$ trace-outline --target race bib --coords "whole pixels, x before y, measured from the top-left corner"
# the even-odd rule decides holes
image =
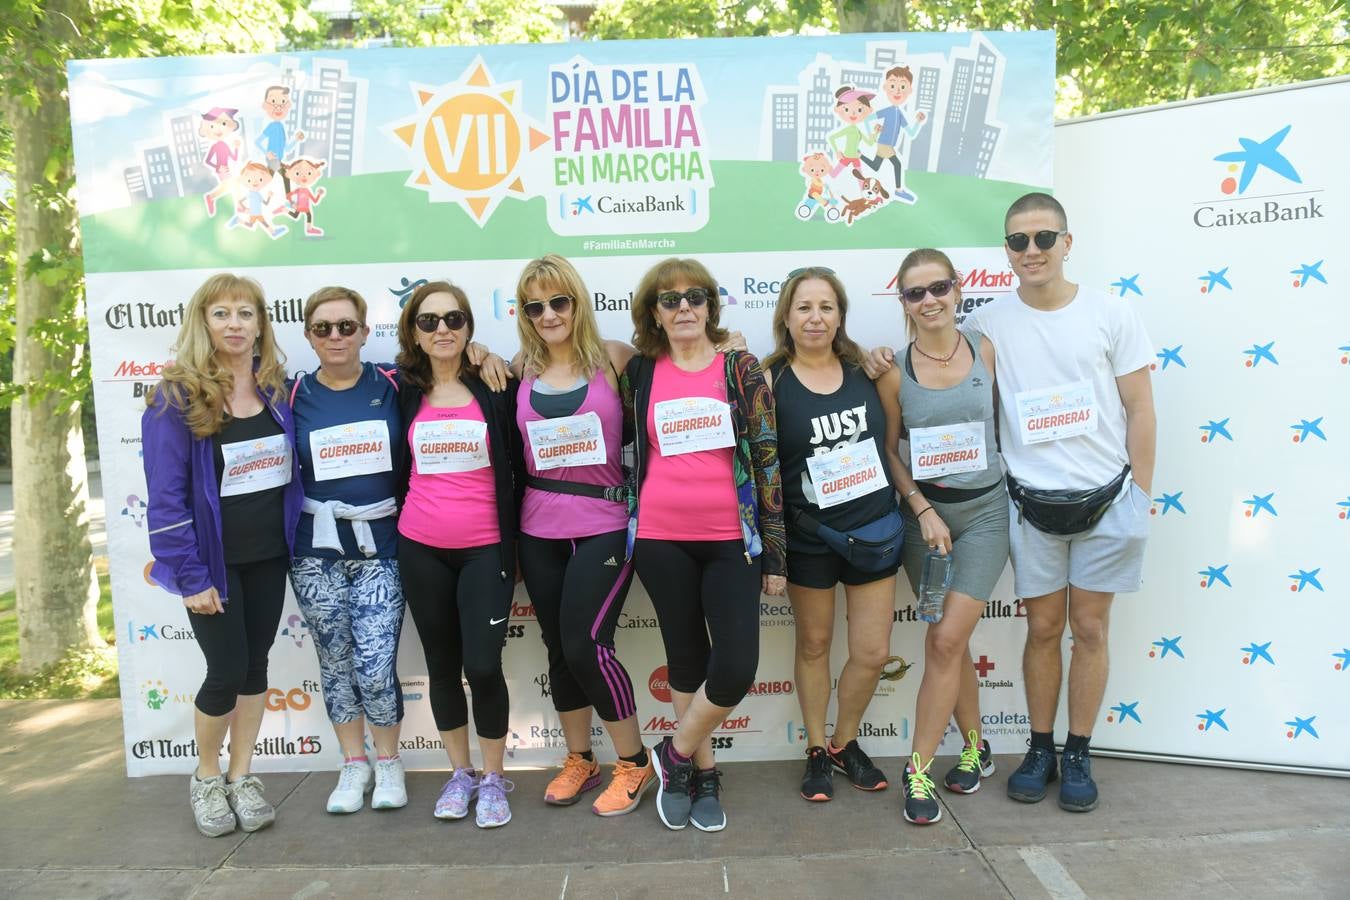
[[[671,456],[735,446],[735,437],[728,404],[711,398],[693,397],[655,403],[655,425],[662,456]]]
[[[877,451],[875,439],[845,446],[806,460],[818,506],[824,509],[891,487]]]
[[[526,422],[531,455],[536,469],[540,471],[566,467],[601,464],[606,461],[606,447],[600,417],[594,411],[583,414],[537,421]]]
[[[1098,426],[1098,413],[1094,389],[1090,381],[1084,380],[1045,389],[1019,392],[1015,395],[1020,436],[1025,446],[1095,432]]]
[[[985,438],[985,426],[983,422],[969,422],[936,427],[910,429],[911,472],[915,479],[928,481],[945,476],[986,469],[987,465]]]
[[[482,421],[452,420],[420,421],[415,424],[413,432],[413,451],[419,474],[438,474],[473,471],[490,465],[486,439],[486,423]]]
[[[382,420],[368,420],[311,431],[309,438],[313,473],[316,482],[388,471],[392,469],[388,423]]]
[[[246,494],[286,485],[291,481],[292,473],[291,449],[283,433],[262,438],[220,445],[225,466],[220,485],[220,496],[225,497]]]

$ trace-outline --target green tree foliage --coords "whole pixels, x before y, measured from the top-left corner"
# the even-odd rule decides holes
[[[678,38],[708,36],[752,36],[790,34],[805,30],[818,33],[833,27],[835,20],[835,4],[819,0],[684,0],[600,0],[587,26],[587,37],[601,39],[642,38]]]
[[[437,5],[401,0],[355,0],[353,7],[352,39],[359,44],[370,39],[388,39],[397,46],[472,45],[544,42],[560,39],[556,9],[545,4],[523,0],[476,0],[472,2],[448,2]]]

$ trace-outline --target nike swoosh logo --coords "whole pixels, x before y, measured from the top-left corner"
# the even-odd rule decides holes
[[[490,619],[490,625],[494,625],[499,624],[506,621],[507,617],[504,617],[500,619]]]

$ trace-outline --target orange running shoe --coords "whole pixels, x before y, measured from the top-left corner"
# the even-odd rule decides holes
[[[639,767],[632,763],[621,759],[616,762],[613,777],[609,785],[592,806],[592,810],[596,815],[608,817],[623,815],[633,811],[638,807],[644,794],[655,782],[656,778],[650,750],[647,765]]]
[[[579,753],[569,752],[563,764],[561,772],[551,781],[546,789],[545,802],[551,805],[570,806],[579,800],[581,794],[598,786],[601,781],[599,764],[593,760],[587,760]]]

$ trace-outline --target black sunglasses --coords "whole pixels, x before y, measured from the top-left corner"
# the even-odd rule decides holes
[[[353,335],[362,327],[360,323],[352,319],[345,318],[334,323],[320,320],[312,322],[307,326],[307,330],[316,337],[327,338],[335,327],[341,337],[349,337]]]
[[[1060,236],[1067,235],[1068,231],[1041,230],[1032,235],[1022,232],[1013,233],[1005,236],[1005,241],[1010,250],[1021,253],[1026,250],[1032,239],[1040,250],[1048,250],[1054,246]]]
[[[460,310],[451,310],[441,315],[438,315],[430,312],[420,313],[415,317],[414,322],[419,331],[430,334],[437,331],[440,323],[444,322],[449,330],[456,331],[464,328],[468,320],[467,314]]]
[[[563,314],[570,308],[573,302],[573,298],[565,295],[557,295],[547,300],[548,307],[558,314]],[[522,307],[526,316],[532,319],[536,319],[542,316],[545,310],[545,300],[525,302]]]
[[[797,277],[806,273],[818,273],[830,275],[836,275],[835,270],[822,266],[810,266],[794,269],[787,274],[787,279],[792,279]]]
[[[691,308],[700,308],[709,300],[710,295],[707,289],[700,287],[694,287],[682,293],[674,291],[666,291],[658,294],[656,300],[664,309],[671,310],[678,309],[682,301],[687,301]]]
[[[928,293],[937,299],[948,294],[956,282],[950,278],[933,282],[926,286],[918,286],[900,290],[899,295],[907,303],[921,303]]]

